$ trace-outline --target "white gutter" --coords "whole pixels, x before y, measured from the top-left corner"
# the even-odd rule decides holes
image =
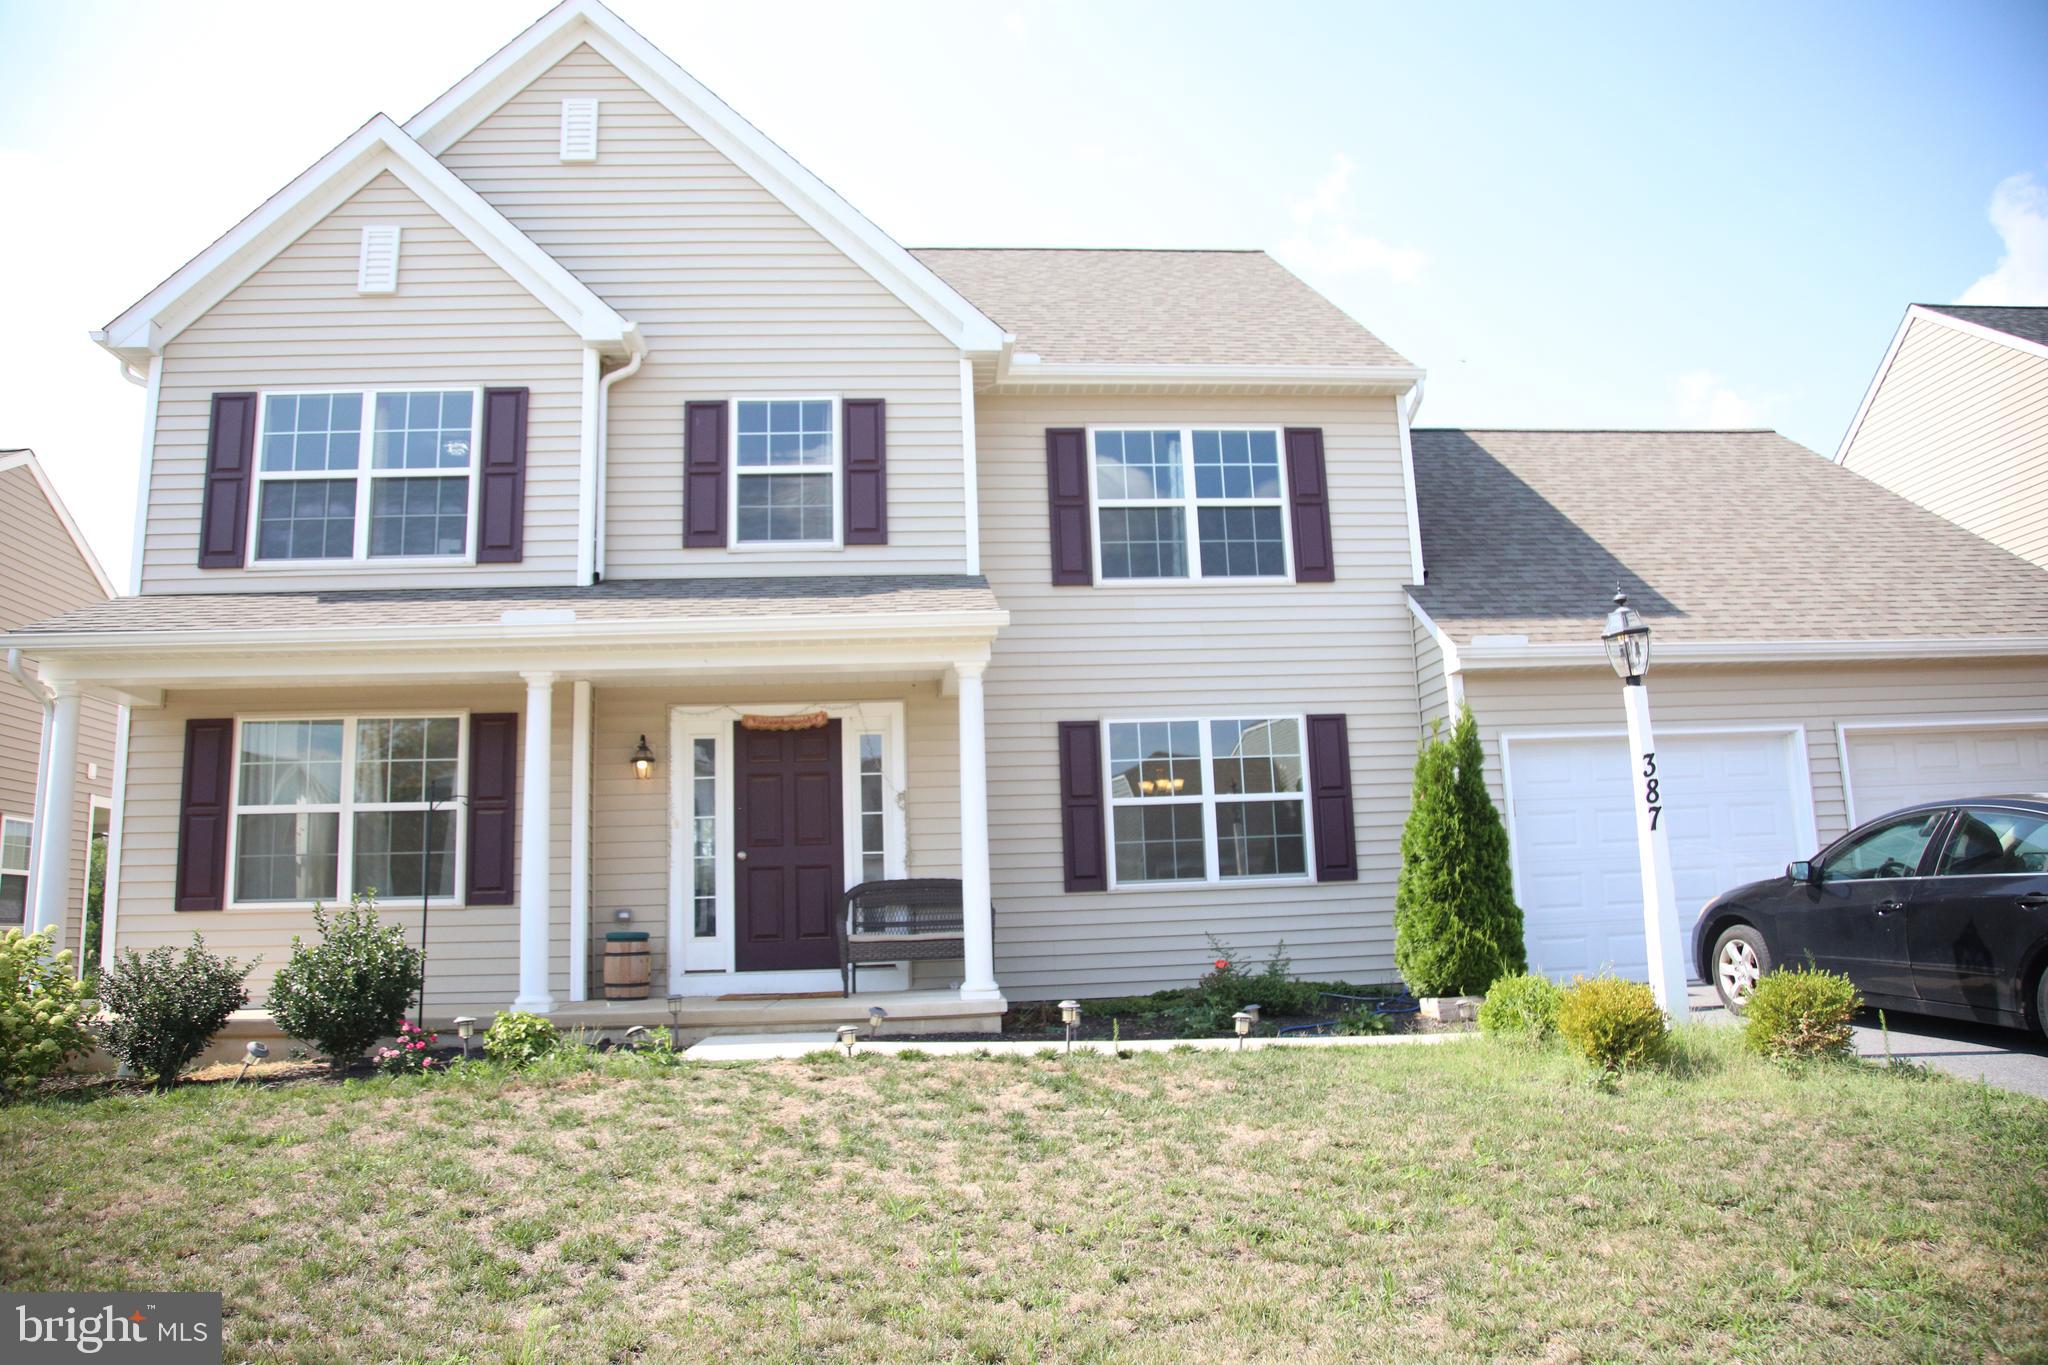
[[[960,410],[964,496],[964,532],[966,573],[979,576],[981,569],[977,443],[973,371],[972,361],[964,355],[960,361]]]
[[[1462,656],[1458,645],[1429,615],[1423,607],[1411,596],[1403,595],[1411,612],[1439,648],[1445,680],[1447,703],[1453,712],[1462,707],[1465,697]]]
[[[1909,638],[1890,640],[1657,641],[1653,649],[1653,661],[1668,664],[1714,664],[1932,660],[1970,658],[2048,657],[2048,636],[2013,636],[2005,637]],[[1561,667],[1606,667],[1605,652],[1599,641],[1533,643],[1508,637],[1479,637],[1456,648],[1460,666],[1466,671]]]
[[[145,386],[145,406],[131,553],[128,590],[131,596],[140,593],[143,578],[149,508],[160,400],[163,361],[160,354],[153,354],[148,358]],[[124,361],[123,375],[128,376],[129,368]]]
[[[601,399],[601,354],[595,346],[586,346],[581,354],[581,397],[578,428],[579,434],[577,515],[577,561],[575,582],[580,586],[587,586],[594,582],[600,439],[599,434]]]
[[[411,649],[422,644],[450,647],[538,644],[609,648],[634,645],[748,643],[859,638],[951,638],[993,634],[1009,623],[1009,613],[1003,609],[877,613],[872,615],[814,614],[767,617],[615,621],[579,620],[573,608],[508,611],[495,623],[386,624],[377,626],[375,645],[367,643],[360,622],[337,628],[278,627],[257,629],[109,630],[75,633],[16,633],[9,636],[21,650],[75,657],[159,649],[204,654],[270,646],[294,649],[347,648],[361,654]]]
[[[628,321],[626,339],[630,355],[628,363],[604,376],[600,385],[597,424],[597,454],[594,495],[595,505],[595,522],[592,573],[580,579],[586,586],[602,581],[606,563],[607,498],[609,453],[608,428],[610,391],[613,385],[637,373],[648,353],[649,347],[636,322]]]
[[[1137,364],[1081,362],[1044,362],[1032,353],[1013,352],[997,378],[1003,385],[1132,384],[1159,386],[1229,385],[1238,386],[1304,385],[1374,389],[1394,388],[1404,392],[1424,378],[1427,371],[1413,366]]]
[[[1411,432],[1413,420],[1424,395],[1424,381],[1418,377],[1405,400],[1396,398],[1397,420],[1411,565],[1411,583],[1417,586],[1424,585],[1426,577]]]

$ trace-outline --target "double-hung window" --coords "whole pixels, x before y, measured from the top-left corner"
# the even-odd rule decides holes
[[[1310,870],[1301,718],[1108,721],[1108,777],[1114,857],[1114,884],[1306,878]]]
[[[256,496],[252,500],[255,562],[466,559],[472,556],[480,395],[466,388],[267,393],[263,396],[258,439]]]
[[[834,399],[820,397],[795,399],[736,399],[734,403],[733,503],[736,513],[734,544],[837,544],[840,522],[838,503],[840,444]]]
[[[0,927],[22,926],[26,921],[27,887],[29,877],[32,823],[24,818],[0,818]]]
[[[1090,431],[1100,579],[1285,579],[1291,575],[1285,478],[1279,430],[1272,428],[1097,428]]]
[[[244,719],[238,728],[233,837],[233,901],[238,904],[321,901],[331,903],[374,890],[384,900],[453,899],[458,884],[464,732],[461,716]]]

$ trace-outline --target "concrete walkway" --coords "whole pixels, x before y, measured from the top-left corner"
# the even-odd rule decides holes
[[[836,1052],[839,1046],[834,1034],[797,1034],[718,1035],[689,1046],[682,1055],[695,1061],[720,1062],[798,1058],[822,1052]],[[977,1054],[1033,1056],[1048,1050],[1062,1051],[1064,1043],[1031,1041],[921,1041],[915,1038],[863,1040],[855,1044],[856,1053],[894,1054],[908,1050],[939,1057]],[[1243,1049],[1387,1046],[1440,1043],[1479,1036],[1474,1032],[1448,1032],[1405,1035],[1254,1038],[1244,1040]],[[1239,1041],[1233,1038],[1203,1038],[1184,1040],[1130,1040],[1115,1046],[1109,1040],[1076,1040],[1074,1051],[1107,1054],[1116,1046],[1127,1052],[1165,1052],[1177,1049],[1237,1051]]]
[[[1886,1011],[1891,1057],[1947,1072],[1961,1078],[2048,1100],[2048,1041],[2040,1033],[1948,1020],[1930,1016]],[[1855,1030],[1855,1049],[1863,1058],[1881,1060],[1886,1056],[1885,1038],[1875,1011],[1865,1011]],[[1694,985],[1688,998],[1695,1018],[1704,1022],[1733,1023],[1711,986]]]

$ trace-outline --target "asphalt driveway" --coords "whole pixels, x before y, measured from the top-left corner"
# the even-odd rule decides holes
[[[2048,1040],[2038,1033],[1886,1011],[1891,1056],[1940,1070],[1972,1082],[1979,1082],[2048,1100]],[[1886,1040],[1875,1011],[1866,1011],[1855,1031],[1855,1044],[1860,1056],[1882,1059],[1886,1054]],[[1689,1000],[1695,1018],[1732,1023],[1711,986],[1692,985]]]

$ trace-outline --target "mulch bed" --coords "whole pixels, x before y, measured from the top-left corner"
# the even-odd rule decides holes
[[[892,1035],[885,1024],[880,1038],[901,1042],[1039,1042],[1058,1046],[1066,1037],[1056,1002],[1029,1002],[1012,1005],[1003,1016],[1001,1032],[953,1032]],[[1073,1035],[1078,1040],[1152,1041],[1234,1036],[1229,1030],[1191,1035],[1173,1021],[1156,1018],[1101,1018],[1084,1014]],[[1413,1014],[1387,1016],[1388,1034],[1459,1032],[1470,1030],[1470,1024],[1444,1024]],[[1333,1025],[1335,1016],[1331,1014],[1295,1016],[1262,1016],[1252,1036],[1273,1037],[1285,1029],[1301,1025]]]

